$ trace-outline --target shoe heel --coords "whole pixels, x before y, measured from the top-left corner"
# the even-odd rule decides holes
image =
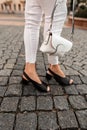
[[[51,80],[52,76],[50,74],[46,73],[46,76],[47,80]]]
[[[22,79],[20,83],[24,85],[28,85],[29,81],[26,80],[22,78]]]

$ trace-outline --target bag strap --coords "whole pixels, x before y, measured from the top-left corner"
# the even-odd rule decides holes
[[[71,38],[70,38],[73,42],[73,37],[75,28],[74,23],[75,23],[74,18],[75,14],[75,10],[76,0],[73,0],[72,11],[73,12],[72,19],[72,27],[71,34]]]
[[[52,28],[52,25],[53,21],[54,13],[58,4],[57,5],[57,0],[55,2],[55,3],[52,13],[51,18],[51,22],[49,30],[53,29]]]
[[[72,10],[73,14],[72,17],[73,15],[72,20],[72,25],[71,36],[70,38],[73,42],[73,37],[75,28],[74,25],[74,21],[75,9],[76,0],[73,0]],[[51,24],[49,30],[50,31],[51,30],[53,21],[54,13],[58,4],[57,5],[57,0],[55,1],[55,5],[52,13],[51,20]]]

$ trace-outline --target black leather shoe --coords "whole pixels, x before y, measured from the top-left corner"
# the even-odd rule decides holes
[[[48,81],[52,79],[52,75],[51,75],[47,73],[46,72],[46,77]]]
[[[52,77],[61,85],[65,86],[72,85],[73,83],[70,84],[70,79],[69,79],[66,77],[62,77],[55,73],[49,68],[48,67],[49,72],[53,75],[51,75],[47,73],[46,72],[46,76],[47,80],[51,80]]]
[[[39,91],[44,92],[49,92],[50,91],[50,87],[44,82],[42,80],[42,84],[38,83],[30,78],[24,71],[23,74],[27,80],[26,81],[23,77],[22,80],[22,82],[20,83],[27,84],[30,82],[32,82],[33,86],[39,90]]]
[[[21,84],[26,85],[28,85],[29,81],[30,80],[27,80],[22,77]]]

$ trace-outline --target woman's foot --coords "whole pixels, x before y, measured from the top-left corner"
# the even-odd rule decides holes
[[[39,78],[37,73],[36,70],[35,64],[31,63],[26,63],[24,72],[27,74],[27,75],[31,80],[32,81],[36,82],[37,84],[42,85],[43,83]],[[23,79],[27,80],[28,82],[28,80],[25,75],[21,76],[23,77]],[[47,88],[47,92],[50,91],[50,87],[48,85]]]
[[[25,69],[24,72],[33,80],[40,84],[41,84],[41,82],[39,78],[35,68],[35,64],[30,63],[32,64],[28,63],[26,63]],[[23,74],[23,78],[27,80],[24,75]]]
[[[58,75],[63,78],[67,78],[66,77],[63,71],[61,70],[60,65],[50,65],[49,69],[50,67],[50,71],[51,70],[57,75]],[[73,82],[73,80],[71,78],[69,81],[70,86]],[[47,73],[51,75],[53,74],[48,70]]]

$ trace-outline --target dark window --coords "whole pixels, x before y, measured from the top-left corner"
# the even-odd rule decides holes
[[[3,11],[3,4],[1,4],[1,8]]]
[[[16,5],[14,3],[14,9],[16,12]]]
[[[21,11],[21,5],[19,3],[18,6],[19,11]]]

